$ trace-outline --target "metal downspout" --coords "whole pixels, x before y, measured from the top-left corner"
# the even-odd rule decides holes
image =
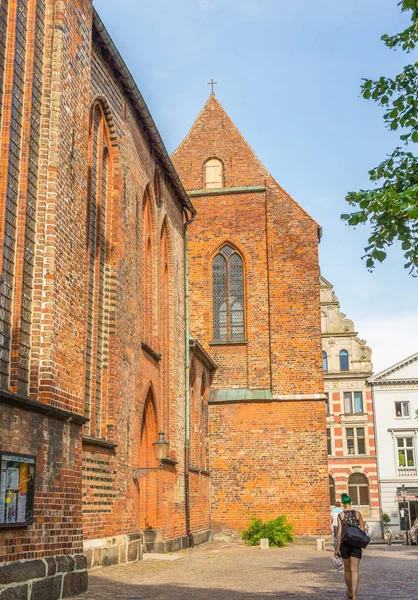
[[[186,532],[188,539],[188,543],[189,547],[194,547],[194,542],[193,535],[191,531],[190,518],[190,486],[189,477],[190,455],[190,344],[189,321],[189,291],[188,272],[189,268],[188,253],[188,227],[194,220],[195,216],[193,213],[191,218],[186,221],[184,227],[184,267],[185,313],[185,472],[185,506]]]
[[[377,422],[376,421],[375,398],[374,387],[373,383],[370,383],[371,389],[372,400],[373,420],[374,433],[375,451],[376,464],[377,480],[377,485],[379,501],[380,520],[381,534],[384,540],[384,524],[382,518],[383,512],[381,492],[380,479],[380,470],[378,456],[379,456],[378,449]]]
[[[271,333],[272,329],[271,324],[271,302],[270,279],[270,266],[269,253],[268,218],[268,200],[267,196],[268,192],[267,187],[267,180],[265,180],[265,185],[266,189],[265,194],[265,235],[266,249],[267,283],[268,305],[268,320],[269,360],[269,365],[270,387],[272,394],[273,392],[273,377],[272,354],[272,348]]]

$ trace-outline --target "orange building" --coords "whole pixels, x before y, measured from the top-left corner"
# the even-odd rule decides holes
[[[323,350],[323,365],[327,403],[327,440],[331,507],[338,500],[342,492],[348,492],[352,499],[354,507],[360,510],[372,530],[374,537],[381,537],[380,509],[374,424],[374,416],[371,387],[366,379],[372,375],[371,351],[364,340],[359,339],[354,329],[354,325],[340,310],[340,305],[331,284],[321,276],[321,307]]]
[[[171,157],[187,192],[197,210],[197,218],[190,227],[189,262],[191,331],[218,365],[209,399],[211,492],[213,528],[236,531],[244,529],[251,514],[264,519],[286,513],[298,534],[316,534],[328,530],[328,501],[327,466],[319,304],[319,273],[317,248],[320,229],[313,219],[287,194],[267,171],[212,93],[186,137]]]

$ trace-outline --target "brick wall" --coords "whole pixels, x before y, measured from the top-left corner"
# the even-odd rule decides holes
[[[212,514],[214,530],[225,529],[239,532],[246,528],[251,516],[266,520],[284,514],[294,526],[297,535],[312,535],[327,532],[329,505],[328,489],[324,486],[327,476],[326,450],[323,444],[323,418],[317,409],[318,402],[274,402],[266,403],[210,404],[210,454],[212,485]]]
[[[4,369],[1,389],[0,449],[37,455],[37,470],[33,525],[13,530],[0,529],[0,559],[9,561],[38,558],[43,556],[76,555],[82,552],[81,509],[81,425],[83,421],[82,389],[80,383],[83,370],[83,336],[79,320],[83,305],[84,279],[84,235],[79,220],[73,217],[83,211],[84,200],[80,190],[85,187],[87,142],[83,117],[87,115],[87,82],[89,75],[89,44],[84,37],[85,25],[91,22],[91,3],[86,1],[68,3],[38,0],[18,1],[8,2],[7,43],[1,136],[0,197],[0,253],[4,270],[13,270],[13,279],[9,280],[14,303],[9,304],[11,326],[1,331],[10,338],[11,353]],[[5,206],[5,199],[10,196],[11,168],[17,181],[16,220],[11,220]],[[12,69],[17,44],[25,47],[24,62],[19,72]],[[51,417],[40,414],[45,403],[62,411],[51,410]],[[15,110],[14,122],[11,110],[12,101],[20,106],[21,117]],[[67,80],[69,62],[78,70]],[[12,149],[11,134],[21,142]],[[77,151],[73,153],[72,139],[78,139]],[[16,21],[23,28],[17,37]],[[3,289],[2,303],[7,301],[7,292]]]

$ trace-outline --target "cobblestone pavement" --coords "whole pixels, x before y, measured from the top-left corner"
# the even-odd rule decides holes
[[[263,551],[238,544],[226,544],[217,542],[181,552],[184,558],[175,562],[155,561],[144,561],[94,570],[90,574],[88,592],[78,598],[88,600],[169,600],[173,599],[190,600],[305,600],[313,597],[323,600],[346,599],[343,572],[334,570],[330,562],[331,552],[318,552],[313,546],[293,545],[286,548]],[[361,563],[359,600],[418,600],[418,549],[414,547],[391,546],[374,547],[366,549]]]

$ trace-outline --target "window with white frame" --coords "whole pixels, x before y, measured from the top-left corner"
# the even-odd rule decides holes
[[[365,431],[363,427],[361,428],[346,428],[346,436],[347,450],[347,454],[354,455],[365,455]]]
[[[344,414],[363,414],[363,403],[362,392],[344,392]]]
[[[411,437],[397,437],[397,454],[398,464],[399,468],[413,468],[416,466],[415,457],[413,438]]]
[[[397,418],[409,418],[410,414],[409,401],[401,401],[399,402],[395,402],[395,414]]]

